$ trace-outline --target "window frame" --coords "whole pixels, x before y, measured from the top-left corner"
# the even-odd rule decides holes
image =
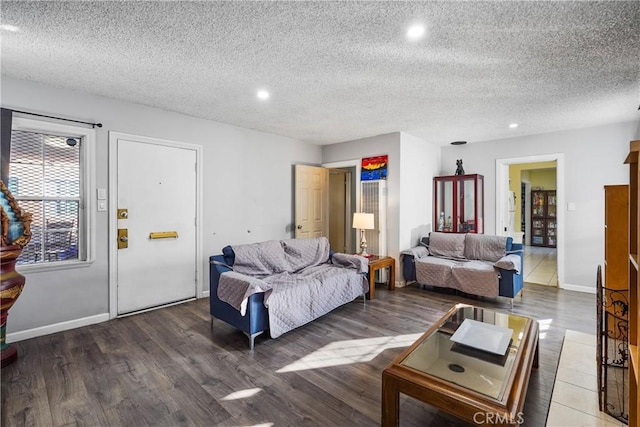
[[[19,269],[23,273],[69,269],[89,266],[95,261],[96,235],[95,225],[96,221],[95,201],[91,195],[96,194],[95,175],[95,149],[96,131],[90,128],[19,117],[13,117],[12,122],[12,130],[26,131],[67,137],[72,136],[81,138],[80,157],[80,173],[81,185],[79,213],[80,220],[78,230],[79,259],[64,261],[49,261],[33,264],[20,264]],[[21,199],[17,199],[19,204]]]

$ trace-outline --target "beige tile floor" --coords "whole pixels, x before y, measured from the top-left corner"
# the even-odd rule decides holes
[[[557,270],[557,250],[554,248],[528,246],[524,246],[524,271],[525,275],[524,280],[527,283],[532,283],[549,286],[558,287]]]
[[[621,427],[627,425],[599,410],[597,391],[596,340],[595,335],[586,334],[574,331],[567,330],[565,335],[546,425],[548,427],[572,427],[576,426]]]

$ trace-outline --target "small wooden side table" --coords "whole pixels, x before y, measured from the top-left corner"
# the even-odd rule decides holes
[[[388,267],[390,271],[389,275],[388,290],[395,290],[395,259],[391,257],[386,256],[382,257],[378,256],[374,256],[369,258],[368,257],[369,263],[369,299],[374,299],[375,295],[375,272],[380,269]]]

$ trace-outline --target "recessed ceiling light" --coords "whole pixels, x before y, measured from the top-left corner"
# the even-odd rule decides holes
[[[262,100],[267,100],[270,96],[269,92],[265,90],[259,90],[257,93],[257,97]]]
[[[13,25],[7,24],[2,24],[1,26],[0,24],[0,29],[11,32],[17,32],[19,31],[19,27]]]
[[[509,126],[509,128],[514,129],[518,127],[519,125],[516,123],[511,123]]]
[[[407,38],[410,40],[417,40],[423,37],[425,33],[425,27],[421,25],[413,25],[408,29],[407,34]]]
[[[454,141],[449,144],[453,145],[463,145],[467,144],[467,141]]]

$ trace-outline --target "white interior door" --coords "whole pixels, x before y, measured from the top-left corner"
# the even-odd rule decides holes
[[[117,209],[127,209],[126,218],[118,215],[118,229],[128,229],[128,248],[117,249],[117,311],[120,315],[196,297],[197,275],[196,236],[197,232],[197,175],[197,152],[193,149],[133,140],[117,140]],[[168,237],[151,233],[175,232],[178,237]]]
[[[328,214],[329,216],[328,199],[329,170],[325,168],[301,165],[295,165],[295,221],[296,225],[295,236],[297,238],[322,237],[320,236],[328,237],[329,229]]]

